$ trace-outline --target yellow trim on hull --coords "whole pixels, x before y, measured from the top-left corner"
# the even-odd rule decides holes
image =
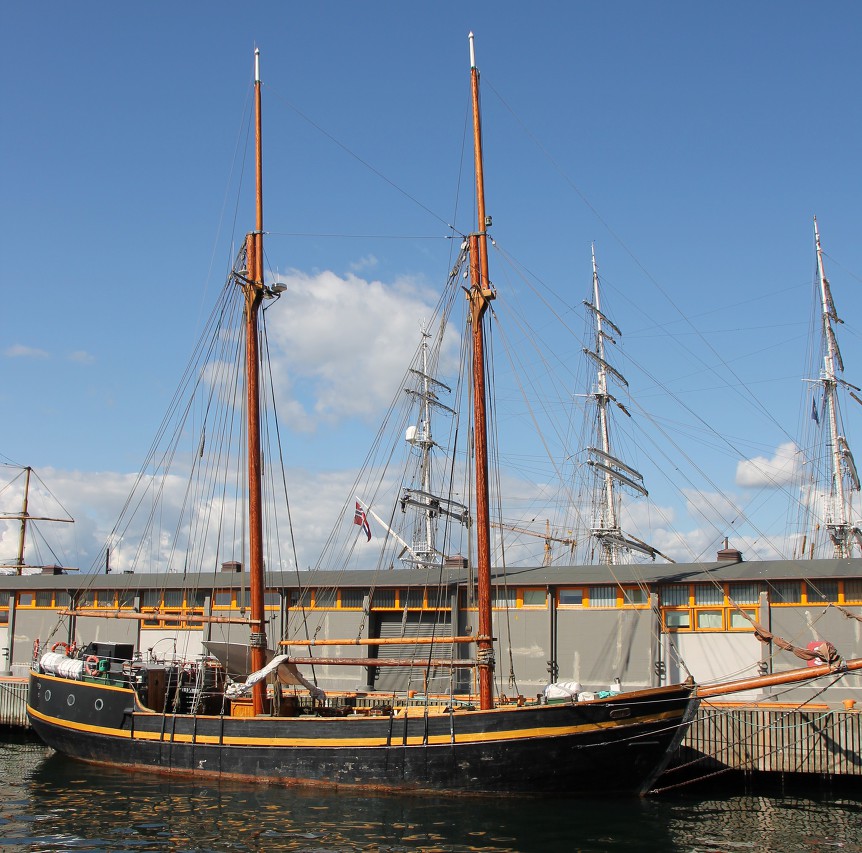
[[[40,713],[27,705],[28,714],[46,723],[70,730],[143,741],[158,741],[207,745],[248,746],[263,746],[281,748],[297,747],[354,748],[373,748],[387,746],[387,738],[324,738],[220,737],[200,734],[177,734],[165,736],[162,732],[129,731],[67,721]],[[682,719],[683,711],[667,711],[628,719],[625,724],[611,721],[570,726],[516,729],[503,732],[478,732],[455,734],[455,744],[487,743],[540,738],[554,738],[613,729],[627,728],[638,725]],[[392,746],[452,745],[452,735],[444,734],[424,738],[420,736],[408,737],[406,743],[402,738],[394,737],[388,743]],[[324,721],[319,718],[307,718],[309,723]],[[346,723],[345,718],[334,718],[333,722]],[[272,722],[272,718],[266,718],[263,722]],[[359,718],[354,722],[359,722],[368,718]],[[303,718],[292,719],[295,723]]]
[[[75,680],[71,682],[80,687],[84,687],[89,689],[106,690],[125,693],[133,697],[136,695],[130,687],[122,687],[101,682],[100,683]],[[39,673],[35,676],[40,680],[52,681],[68,686],[71,679],[61,676],[57,676],[45,673]]]

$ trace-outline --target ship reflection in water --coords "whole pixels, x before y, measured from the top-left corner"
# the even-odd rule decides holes
[[[698,796],[694,790],[683,798],[563,801],[558,799],[375,796],[234,784],[203,785],[194,781],[94,767],[70,761],[33,742],[11,742],[0,747],[0,851],[277,851],[297,851],[326,853],[432,851],[500,853],[507,851],[782,851],[862,851],[862,789],[850,795],[804,798],[797,796]]]

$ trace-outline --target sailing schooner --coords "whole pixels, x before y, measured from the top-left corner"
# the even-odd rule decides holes
[[[28,712],[33,727],[46,743],[75,758],[132,767],[209,776],[231,776],[287,783],[318,783],[376,788],[492,792],[634,793],[648,790],[699,705],[693,683],[638,691],[588,703],[504,702],[494,695],[494,653],[491,616],[487,427],[483,320],[494,293],[489,281],[478,75],[471,33],[470,44],[478,229],[468,236],[470,331],[472,342],[476,508],[473,523],[476,532],[479,622],[476,636],[451,639],[454,643],[476,642],[476,660],[433,660],[430,665],[478,669],[478,702],[362,709],[349,695],[323,702],[319,691],[297,671],[304,659],[271,653],[266,632],[260,432],[259,317],[262,302],[279,294],[264,282],[259,51],[255,51],[256,218],[228,282],[243,293],[247,403],[250,606],[247,621],[252,674],[243,682],[226,683],[225,670],[213,661],[152,665],[136,660],[125,650],[93,642],[78,654],[62,646],[44,654],[31,670]],[[310,693],[304,700],[283,696],[284,685],[307,685]],[[386,666],[389,661],[381,658],[355,660],[358,665]],[[424,557],[434,554],[430,541]]]

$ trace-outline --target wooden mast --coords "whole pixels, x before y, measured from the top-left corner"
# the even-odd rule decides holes
[[[477,233],[469,236],[470,270],[471,285],[468,295],[470,305],[473,353],[474,423],[478,602],[478,637],[477,641],[480,709],[486,710],[494,707],[493,688],[494,667],[491,608],[490,527],[485,371],[483,319],[489,303],[494,296],[489,283],[486,228],[488,224],[485,208],[480,108],[479,103],[479,74],[475,61],[473,32],[469,34],[478,228]]]
[[[29,465],[23,469],[25,474],[24,495],[20,514],[0,514],[0,520],[20,522],[17,553],[15,567],[17,575],[22,575],[25,564],[25,551],[27,528],[28,522],[43,521],[74,523],[74,518],[59,518],[31,515],[29,511],[29,493],[31,478],[33,471]]]
[[[262,524],[261,446],[258,329],[259,309],[264,296],[263,266],[262,150],[261,129],[261,91],[259,51],[255,48],[255,81],[256,195],[256,229],[246,237],[247,275],[243,288],[245,299],[245,313],[247,397],[248,473],[250,602],[251,618],[251,669],[256,671],[265,667],[267,640],[265,630]],[[264,713],[265,680],[261,680],[253,688],[253,707],[255,715]]]
[[[23,571],[26,534],[26,529],[28,514],[29,488],[31,469],[28,465],[25,470],[26,474],[23,504],[20,522],[19,540],[16,567],[16,574],[21,575]]]

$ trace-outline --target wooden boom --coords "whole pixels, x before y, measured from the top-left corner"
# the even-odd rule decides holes
[[[373,646],[398,645],[415,645],[439,643],[472,643],[481,638],[474,636],[461,636],[459,637],[419,637],[411,638],[407,637],[395,638],[311,639],[286,639],[279,642],[281,646]]]
[[[763,676],[759,676],[706,686],[698,686],[697,693],[698,698],[707,698],[735,693],[757,688],[802,682],[833,674],[837,676],[848,671],[862,670],[862,659],[853,659],[833,664],[825,664],[795,669]]]

